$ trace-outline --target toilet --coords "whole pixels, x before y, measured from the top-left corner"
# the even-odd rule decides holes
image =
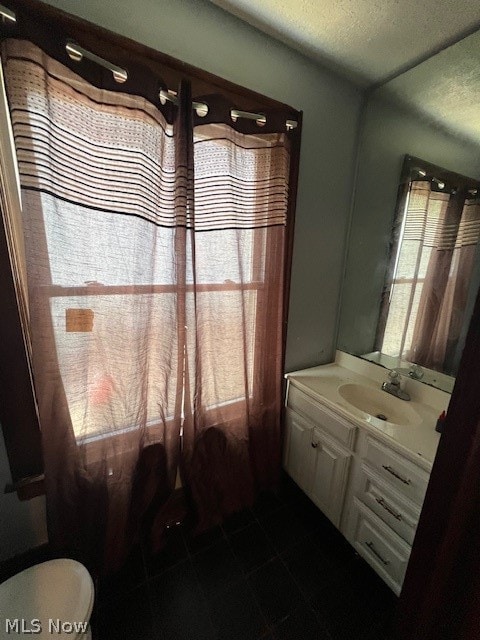
[[[0,585],[0,640],[16,638],[29,638],[65,640],[91,640],[89,623],[94,601],[94,587],[92,579],[86,568],[77,561],[63,558],[47,561],[31,567],[12,577]]]

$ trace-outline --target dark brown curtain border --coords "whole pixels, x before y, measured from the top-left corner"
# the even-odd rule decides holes
[[[16,483],[28,476],[40,476],[43,472],[40,431],[35,401],[34,400],[30,367],[20,319],[5,230],[2,222],[0,226],[0,297],[2,308],[0,329],[2,336],[0,343],[0,417],[14,488]],[[0,210],[0,216],[3,221],[3,215]]]
[[[298,183],[300,164],[300,155],[302,120],[303,113],[298,113],[298,125],[296,129],[291,132],[290,163],[290,168],[289,183],[290,187],[287,214],[287,223],[285,241],[284,283],[285,282],[283,315],[282,356],[282,372],[285,372],[286,348],[288,328],[290,297],[292,264],[294,243],[294,237],[296,206],[298,187]],[[286,407],[284,402],[281,403],[281,430],[282,452],[284,447],[286,412]],[[287,384],[285,378],[282,379],[282,397],[285,398]]]
[[[283,317],[284,321],[283,346],[282,371],[285,371],[285,356],[288,322],[291,280],[291,270],[293,254],[296,208],[300,162],[301,135],[303,114],[300,111],[297,115],[298,127],[290,132],[291,141],[290,154],[289,189],[285,244],[284,280],[285,284]]]

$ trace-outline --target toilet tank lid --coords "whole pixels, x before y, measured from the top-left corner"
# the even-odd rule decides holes
[[[43,639],[54,637],[58,640],[72,640],[82,633],[79,625],[89,621],[94,599],[94,587],[92,579],[86,568],[78,562],[70,559],[55,559],[35,565],[12,577],[0,585],[0,638],[24,637]],[[37,624],[36,633],[32,634],[32,624]]]

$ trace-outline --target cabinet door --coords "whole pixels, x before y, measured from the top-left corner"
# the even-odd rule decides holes
[[[316,455],[316,450],[312,446],[312,440],[313,426],[292,411],[287,409],[286,422],[287,435],[286,442],[285,469],[296,483],[307,493],[310,491],[312,481]]]
[[[351,454],[339,447],[330,438],[316,429],[313,435],[315,457],[313,479],[310,496],[313,501],[332,522],[335,526],[339,526],[342,509],[345,495],[347,476]]]

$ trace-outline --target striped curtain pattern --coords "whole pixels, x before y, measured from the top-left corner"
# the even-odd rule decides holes
[[[200,529],[252,501],[255,492],[274,483],[279,472],[283,317],[288,216],[291,206],[291,142],[285,128],[245,126],[211,112],[205,121],[193,113],[188,83],[183,83],[178,94],[178,106],[161,104],[130,92],[95,86],[27,40],[4,39],[2,56],[21,185],[34,380],[42,431],[50,540],[59,547],[76,547],[89,566],[103,572],[119,566],[135,539],[144,534],[145,513],[160,531],[166,522],[153,516],[153,504],[160,514],[175,487],[179,471],[194,500]]]
[[[406,208],[401,241],[391,291],[387,322],[381,350],[385,353],[403,357],[408,360],[439,371],[454,374],[459,358],[458,347],[465,320],[474,262],[480,237],[480,201],[461,188],[455,194],[433,190],[429,181],[413,181],[410,186]]]

